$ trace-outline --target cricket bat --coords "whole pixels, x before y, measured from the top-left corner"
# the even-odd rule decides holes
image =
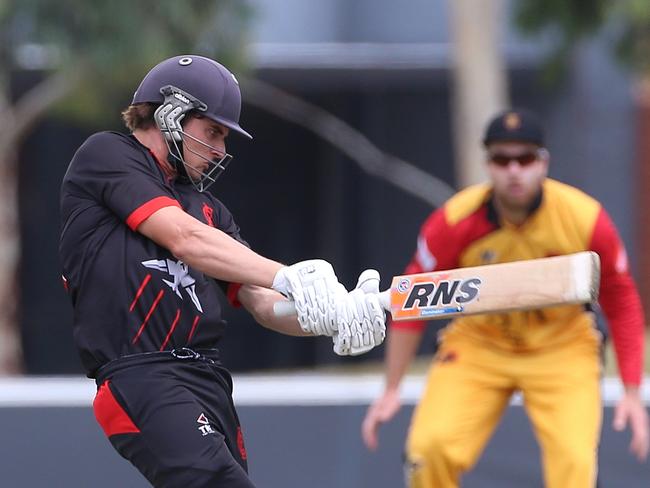
[[[391,288],[380,293],[380,300],[385,309],[390,312],[394,321],[443,319],[463,315],[494,313],[542,308],[554,306],[595,302],[598,297],[600,277],[600,258],[595,252],[587,251],[566,255],[528,260],[397,276],[393,277]],[[274,312],[278,317],[296,313],[292,302],[279,302],[274,305]]]

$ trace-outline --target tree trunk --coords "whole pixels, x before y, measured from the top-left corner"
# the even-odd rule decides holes
[[[83,74],[80,63],[78,71],[71,75],[63,71],[49,76],[25,94],[12,107],[4,105],[0,118],[0,193],[0,376],[21,373],[23,369],[23,361],[19,323],[18,303],[19,299],[18,278],[20,259],[20,238],[18,222],[18,156],[17,152],[22,141],[35,122],[39,120],[51,106],[62,99],[75,89]]]
[[[481,142],[485,125],[495,113],[507,107],[508,103],[506,65],[499,47],[500,31],[505,24],[503,17],[504,5],[502,0],[493,0],[489,2],[470,0],[452,0],[448,2],[450,8],[453,46],[453,91],[452,106],[456,168],[457,187],[461,188],[487,179]]]
[[[0,326],[0,375],[15,374],[22,370],[22,351],[19,332],[16,326],[19,294],[17,287],[17,277],[19,258],[19,231],[17,223],[18,208],[17,195],[17,170],[15,162],[15,155],[0,151],[1,162],[0,167],[0,194],[2,198],[0,206],[0,271]]]

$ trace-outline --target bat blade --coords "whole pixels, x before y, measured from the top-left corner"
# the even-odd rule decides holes
[[[600,261],[597,253],[587,251],[567,255],[425,273],[394,277],[390,290],[390,311],[394,321],[442,319],[460,315],[504,312],[592,302],[597,301],[600,276]]]

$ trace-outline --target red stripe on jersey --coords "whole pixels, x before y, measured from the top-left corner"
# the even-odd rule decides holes
[[[139,433],[140,429],[136,426],[129,416],[117,401],[109,387],[110,381],[106,381],[100,386],[93,402],[93,410],[97,421],[102,428],[106,436],[109,437],[113,435],[129,433]]]
[[[143,280],[135,296],[133,301],[130,306],[129,311],[129,312],[133,311],[134,308],[139,298],[140,297],[151,278],[151,274],[147,274]]]
[[[165,207],[174,206],[182,208],[178,201],[170,197],[164,196],[160,196],[146,202],[132,212],[126,220],[126,224],[134,231],[136,231],[139,225],[158,210]]]
[[[164,293],[164,290],[160,290],[148,312],[138,331],[136,335],[132,340],[132,344],[136,344],[140,337],[149,319],[153,313]]]
[[[196,316],[194,320],[189,334],[188,335],[187,344],[191,344],[190,343],[193,337],[197,326],[199,321],[200,316]]]
[[[160,351],[163,351],[167,345],[172,335],[172,334],[176,327],[180,317],[180,309],[178,309],[175,318],[165,339],[160,348]]]
[[[237,298],[237,295],[242,285],[237,283],[230,283],[227,288],[227,298],[229,302],[233,307],[237,308],[241,307],[241,304]]]
[[[497,223],[491,221],[489,215],[489,208],[486,203],[470,215],[451,226],[446,219],[442,222],[427,228],[425,236],[429,249],[437,259],[438,263],[436,270],[452,269],[460,267],[460,257],[467,247],[495,231],[499,228]]]

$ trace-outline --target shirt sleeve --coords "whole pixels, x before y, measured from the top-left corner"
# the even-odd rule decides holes
[[[601,276],[599,301],[608,323],[616,354],[619,372],[623,383],[627,385],[639,385],[641,381],[644,349],[644,315],[639,295],[634,282],[629,272],[626,251],[615,227],[605,210],[601,209],[595,225],[589,248],[599,254],[601,262]]]
[[[240,229],[230,211],[217,199],[210,196],[210,198],[216,211],[216,221],[212,223],[214,226],[242,244],[250,248],[249,244],[241,237]],[[239,283],[234,283],[216,280],[217,283],[224,292],[228,301],[233,307],[238,308],[242,306],[237,297],[238,292],[242,285]]]
[[[444,207],[433,212],[422,225],[417,238],[416,249],[403,274],[413,274],[454,268],[458,266],[458,249],[454,242],[452,231],[445,216]],[[398,322],[391,322],[391,327],[421,331],[426,325],[426,321],[402,321]]]
[[[70,165],[67,177],[80,195],[92,199],[109,209],[134,230],[151,215],[161,208],[169,206],[181,206],[164,182],[164,177],[152,158],[148,158],[142,150],[134,146],[125,136],[114,133],[104,132],[93,135],[79,148]]]

